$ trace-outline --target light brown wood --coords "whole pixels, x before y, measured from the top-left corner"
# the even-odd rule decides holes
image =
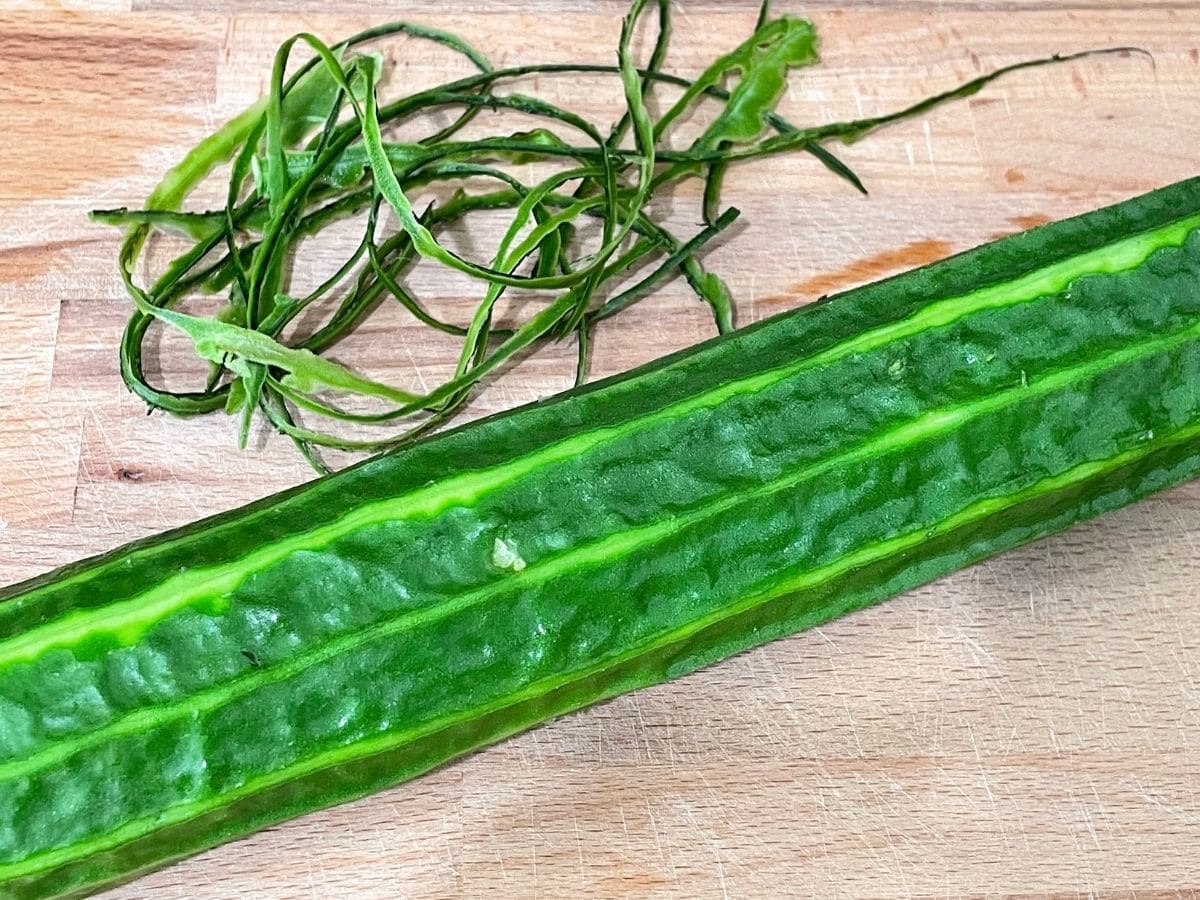
[[[111,897],[663,896],[1192,895],[1200,882],[1200,486],[1188,485],[817,630],[565,719],[376,797],[290,823],[152,875]],[[0,583],[11,582],[132,539],[249,501],[310,477],[306,467],[266,434],[239,454],[231,420],[151,418],[119,382],[115,348],[128,307],[114,270],[115,236],[85,219],[89,207],[139,203],[164,169],[207,131],[260,95],[276,43],[301,28],[333,39],[381,19],[410,16],[466,34],[496,61],[610,59],[623,4],[536,0],[433,5],[149,0],[0,1]],[[972,99],[844,150],[873,193],[862,200],[802,155],[737,169],[725,190],[747,223],[708,256],[737,296],[744,322],[1044,221],[1114,201],[1198,172],[1200,139],[1200,5],[1192,1],[1082,3],[870,1],[809,5],[823,38],[823,65],[796,75],[783,106],[797,122],[818,122],[883,111],[994,66],[1033,56],[1122,43],[1147,48],[1155,59],[1109,57],[1016,75]],[[672,286],[598,335],[598,374],[618,370],[709,335],[711,326],[682,290]],[[680,3],[672,67],[690,73],[746,33],[756,2]],[[445,372],[445,351],[397,319],[380,320],[354,339],[366,369],[402,381]],[[478,415],[565,387],[570,348],[541,352],[489,387],[471,410]],[[539,89],[592,115],[612,115],[612,86],[548,79]],[[412,44],[398,60],[406,80],[439,81],[447,57]],[[449,308],[467,302],[460,283],[445,279],[430,286]],[[695,186],[677,196],[671,218],[694,223]]]

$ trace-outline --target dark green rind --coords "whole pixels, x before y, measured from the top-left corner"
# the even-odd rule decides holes
[[[1114,276],[1080,280],[1069,292],[992,310],[800,373],[696,413],[662,419],[650,427],[637,418],[590,451],[538,467],[447,513],[362,528],[321,549],[258,568],[228,594],[230,613],[217,617],[204,601],[173,616],[126,649],[108,647],[97,631],[71,649],[45,651],[33,665],[0,663],[0,720],[15,703],[28,722],[0,734],[0,764],[77,733],[89,732],[132,710],[156,706],[239,677],[253,666],[242,650],[264,665],[278,664],[337,635],[355,633],[380,621],[500,583],[509,576],[489,562],[489,545],[499,531],[520,548],[532,571],[563,547],[576,548],[661,519],[664,514],[686,513],[767,482],[782,473],[855,451],[865,439],[910,420],[915,411],[989,395],[1042,375],[1049,367],[1085,363],[1141,338],[1172,333],[1200,318],[1200,288],[1189,272],[1200,263],[1200,239],[1160,252],[1151,263]],[[896,504],[882,499],[877,522]],[[262,627],[265,612],[284,624]],[[131,668],[144,677],[131,680],[123,673]],[[1120,391],[1110,406],[1124,408]],[[11,642],[0,641],[0,659]],[[312,519],[330,518],[323,508]],[[244,548],[266,545],[242,540]]]
[[[1086,276],[1059,293],[971,315],[791,376],[769,388],[645,425],[657,409],[795,361],[984,285],[1006,283],[1036,268],[1196,214],[1200,190],[1193,180],[1100,212],[1025,234],[783,317],[589,390],[490,420],[226,516],[20,586],[0,609],[0,662],[24,629],[152,588],[171,573],[219,563],[380,499],[405,495],[452,474],[537,456],[556,441],[614,423],[622,425],[593,448],[494,485],[467,505],[358,529],[331,543],[250,572],[214,606],[201,599],[171,614],[128,648],[97,632],[0,669],[0,808],[0,877],[65,844],[94,840],[145,816],[123,845],[0,882],[16,896],[98,887],[285,817],[368,792],[560,712],[676,674],[883,596],[1194,474],[1200,399],[1200,235],[1116,275]],[[914,534],[918,542],[783,599],[771,599],[678,641],[673,631],[779,590],[779,580],[853,560],[862,547]],[[296,761],[336,752],[349,759],[234,801],[224,795]],[[1016,511],[994,512],[948,537],[939,530],[972,502],[1020,489],[1037,494]],[[1072,490],[1036,487],[1079,467],[1124,459],[1131,453],[1150,460],[1124,465],[1120,479],[1093,474]],[[486,544],[501,527],[530,563],[521,577],[486,563]],[[886,443],[919,416],[955,408],[972,412],[963,423]],[[253,692],[193,717],[170,711],[252,683]],[[281,615],[285,627],[253,630],[237,623],[263,609]],[[162,666],[162,685],[149,690],[146,668],[112,668],[114,659]],[[577,678],[580,668],[606,659],[609,669]],[[178,825],[169,818],[192,802],[199,810]],[[399,749],[358,756],[385,738]],[[652,540],[624,548],[625,535],[644,533]],[[147,725],[123,731],[133,714]],[[765,495],[768,485],[805,475]]]
[[[382,454],[327,478],[67,566],[0,591],[0,601],[37,593],[36,603],[0,604],[0,640],[71,610],[105,602],[134,584],[155,584],[163,572],[182,567],[199,567],[237,559],[243,540],[266,544],[309,525],[314,507],[329,519],[362,503],[394,495],[455,472],[478,470],[531,451],[580,429],[623,421],[739,377],[824,348],[851,333],[903,318],[932,299],[963,294],[983,286],[1001,283],[1051,262],[1103,246],[1112,236],[1136,233],[1177,221],[1186,211],[1200,209],[1200,177],[1163,188],[1130,201],[987,244],[926,267],[869,285],[837,299],[779,314],[723,337],[718,337],[614,377],[430,437],[396,454]],[[65,576],[89,573],[88,580],[63,586]],[[652,378],[654,390],[641,389]],[[240,540],[229,541],[230,527]]]
[[[1200,443],[1165,448],[1077,489],[1042,495],[987,524],[944,533],[924,543],[916,554],[889,558],[814,591],[786,595],[751,608],[739,618],[603,670],[520,705],[506,708],[393,750],[324,771],[231,806],[204,819],[168,828],[74,867],[3,885],[14,897],[81,896],[119,885],[203,849],[330,804],[330,797],[345,801],[369,795],[543,722],[613,696],[678,677],[759,644],[806,629],[887,598],[962,567],[1097,516],[1194,476],[1200,469]],[[196,842],[198,832],[207,836],[203,845]]]

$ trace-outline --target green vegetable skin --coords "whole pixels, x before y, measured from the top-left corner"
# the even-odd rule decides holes
[[[280,820],[375,791],[561,713],[664,679],[846,612],[1194,475],[1200,466],[1200,182],[1194,179],[1083,217],[1054,224],[776,318],[619,377],[456,430],[237,511],[79,563],[9,590],[0,606],[0,894],[19,897],[92,891]]]

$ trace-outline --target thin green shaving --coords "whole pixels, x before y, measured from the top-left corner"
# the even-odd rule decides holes
[[[289,436],[318,471],[328,470],[317,449],[371,453],[408,442],[456,415],[485,377],[544,343],[573,337],[578,347],[577,384],[587,378],[589,338],[597,323],[625,311],[673,274],[681,274],[723,334],[736,326],[729,288],[699,257],[737,217],[737,209],[720,210],[720,185],[729,164],[787,150],[805,150],[838,177],[866,193],[856,174],[827,147],[973,93],[1006,72],[1078,57],[1054,57],[1008,66],[886,116],[803,129],[775,112],[792,70],[817,63],[817,37],[811,22],[787,15],[773,17],[764,2],[752,34],[691,81],[663,71],[671,25],[669,0],[635,0],[622,23],[616,65],[528,65],[496,70],[476,48],[453,34],[404,21],[378,26],[331,46],[309,34],[298,34],[281,45],[273,64],[268,95],[197,145],[151,194],[144,209],[96,211],[94,219],[126,229],[118,266],[135,306],[121,343],[121,371],[126,384],[152,408],[189,416],[221,410],[237,417],[243,447],[258,419]],[[461,340],[454,371],[439,384],[399,387],[368,378],[326,355],[383,303],[395,300],[420,324]],[[379,42],[402,37],[434,42],[463,57],[477,73],[383,103],[384,57]],[[586,74],[616,76],[626,109],[607,133],[577,113],[542,98],[503,89],[516,78]],[[145,370],[144,340],[156,320],[186,333],[211,372],[201,389],[180,392],[153,384]],[[420,259],[450,268],[480,283],[480,299],[468,323],[442,321],[405,283],[405,272]],[[292,296],[289,277],[309,237],[352,217],[365,217],[363,236],[342,264],[308,295]],[[478,263],[450,250],[438,236],[450,226],[466,227],[473,213],[507,210],[511,219],[490,261]],[[654,197],[688,177],[704,177],[701,229],[681,239],[651,215]],[[191,243],[145,288],[134,280],[148,237],[156,230]],[[187,196],[225,162],[231,163],[224,209],[182,212]],[[543,123],[466,138],[463,129],[483,111]],[[511,287],[531,292],[530,312],[503,329],[495,324],[497,305]],[[719,105],[711,123],[681,151],[678,126],[705,102]],[[637,66],[630,46],[648,9],[656,10],[653,48],[644,67]],[[219,293],[225,300],[219,312],[205,317],[171,309],[196,292]],[[423,115],[452,112],[450,123],[418,138],[408,134]],[[314,54],[289,77],[292,49],[306,44]],[[650,94],[676,92],[662,116],[653,117]],[[441,198],[420,211],[412,198],[428,188]],[[390,210],[400,227],[381,234],[382,209]],[[405,141],[389,140],[389,130],[406,125]],[[530,167],[555,170],[527,183]]]

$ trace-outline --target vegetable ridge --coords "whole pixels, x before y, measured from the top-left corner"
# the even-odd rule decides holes
[[[909,316],[856,335],[795,362],[754,373],[618,424],[575,434],[533,453],[487,469],[470,471],[435,484],[367,504],[336,519],[217,566],[175,575],[146,591],[104,606],[69,613],[0,643],[0,667],[34,659],[48,650],[70,646],[101,630],[121,644],[133,643],[152,626],[178,611],[198,603],[218,613],[224,601],[221,595],[235,589],[246,573],[275,563],[294,552],[319,548],[345,534],[381,522],[436,515],[453,505],[472,505],[488,493],[533,472],[545,464],[561,461],[583,453],[600,443],[700,409],[715,406],[729,398],[762,389],[811,368],[827,365],[856,352],[876,349],[907,336],[946,325],[986,308],[1030,302],[1066,289],[1073,281],[1090,275],[1113,274],[1138,268],[1157,250],[1183,244],[1200,225],[1200,212],[1159,227],[1137,233],[1078,255],[1069,256],[1005,282],[979,287],[969,293],[930,302]]]
[[[910,550],[938,534],[952,532],[1038,497],[1046,496],[1146,458],[1162,450],[1200,437],[1200,423],[1195,423],[1106,458],[1085,462],[1011,493],[981,499],[941,521],[860,548],[808,572],[785,577],[764,590],[616,654],[610,654],[596,663],[531,683],[478,706],[445,715],[412,728],[359,740],[318,754],[249,781],[236,790],[174,807],[129,823],[108,834],[83,842],[38,853],[18,862],[0,865],[0,878],[25,877],[118,846],[163,826],[185,822],[228,804],[297,778],[357,759],[366,758],[492,712],[507,709],[666,646],[680,642],[712,626],[787,595],[816,588],[852,570]]]
[[[947,433],[970,420],[1039,395],[1045,395],[1124,364],[1176,349],[1200,337],[1200,322],[1180,331],[1132,344],[1086,362],[1053,370],[1026,384],[970,401],[931,409],[912,420],[861,443],[846,452],[828,457],[748,490],[735,490],[688,513],[671,517],[573,549],[504,580],[445,603],[402,614],[364,630],[336,638],[283,663],[213,687],[167,706],[135,711],[88,735],[53,745],[22,760],[0,764],[0,780],[25,777],[87,749],[144,728],[157,728],[184,715],[205,713],[268,684],[283,681],[307,669],[376,640],[391,637],[463,611],[531,582],[540,583],[572,569],[582,569],[646,547],[673,533],[696,526],[712,516],[761,500],[855,461],[904,451],[927,439]],[[918,530],[928,533],[955,518],[954,514],[940,522],[924,525]]]

